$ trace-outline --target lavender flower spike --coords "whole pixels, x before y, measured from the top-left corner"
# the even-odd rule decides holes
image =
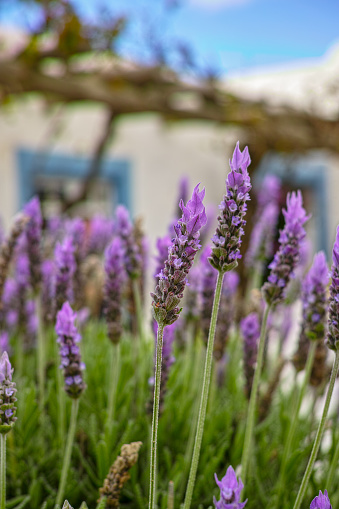
[[[108,331],[108,336],[113,343],[118,343],[122,334],[121,315],[121,296],[124,284],[127,278],[124,266],[124,261],[125,251],[120,237],[115,237],[111,243],[106,249],[105,254],[105,274],[106,274],[104,287],[105,299],[105,308]]]
[[[249,201],[249,192],[251,188],[250,178],[247,169],[251,161],[247,146],[242,153],[239,148],[239,141],[234,151],[232,159],[230,163],[231,172],[228,174],[226,182],[226,194],[219,206],[220,214],[218,217],[218,224],[215,235],[211,238],[214,245],[210,259],[210,263],[219,271],[224,272],[234,269],[237,265],[237,260],[241,258],[240,252],[241,238],[244,232],[243,228],[246,223],[244,218],[247,208],[246,200]]]
[[[73,279],[76,269],[76,264],[74,256],[74,246],[71,237],[66,237],[62,243],[57,243],[55,250],[56,278],[56,302],[57,310],[59,310],[64,302],[67,301],[73,302]]]
[[[24,213],[30,218],[26,229],[27,245],[27,252],[30,262],[30,266],[31,282],[33,289],[37,289],[41,281],[41,263],[42,259],[41,250],[41,241],[42,219],[40,203],[38,196],[29,201],[24,208]]]
[[[333,263],[331,270],[331,277],[332,279],[330,287],[329,321],[328,323],[329,329],[327,340],[326,342],[328,347],[333,350],[337,350],[339,345],[339,227],[338,225],[336,235],[336,239],[334,244],[332,257]]]
[[[220,499],[218,502],[214,496],[213,500],[216,509],[241,509],[246,506],[247,500],[241,504],[240,500],[241,496],[241,492],[244,487],[240,477],[238,482],[233,466],[229,466],[225,475],[220,482],[215,473],[215,479],[217,484],[220,489]]]
[[[332,506],[329,499],[328,495],[327,490],[325,490],[323,495],[321,491],[320,490],[318,496],[314,498],[312,502],[311,501],[310,509],[332,509]]]
[[[15,396],[17,391],[16,385],[12,380],[12,376],[13,370],[6,351],[2,355],[0,361],[0,434],[6,434],[11,430],[17,418],[15,417],[16,411],[15,403],[17,400]]]
[[[79,398],[86,387],[84,382],[82,373],[85,368],[84,364],[81,362],[80,351],[78,344],[81,340],[81,336],[78,331],[75,325],[75,322],[77,315],[72,309],[69,303],[65,302],[57,315],[57,320],[55,329],[58,337],[57,341],[60,346],[61,368],[63,371],[65,382],[65,391],[71,398],[75,399]]]
[[[155,293],[151,294],[153,300],[152,304],[154,317],[158,324],[169,325],[175,322],[179,317],[181,310],[177,307],[183,296],[183,292],[186,285],[188,272],[192,266],[195,254],[200,249],[199,236],[199,231],[201,227],[205,225],[207,220],[203,200],[205,193],[205,189],[199,192],[199,183],[194,189],[192,197],[185,206],[181,199],[180,206],[183,214],[175,226],[175,236],[169,249],[167,259],[164,266],[159,275],[159,282],[156,286]]]
[[[326,257],[324,252],[320,252],[315,255],[312,267],[307,274],[304,280],[302,287],[303,317],[303,330],[307,337],[312,340],[322,339],[324,337],[325,329],[325,321],[327,309],[327,303],[326,290],[329,278],[328,273],[328,267],[326,261]]]
[[[128,210],[123,205],[119,205],[116,210],[116,234],[121,237],[125,252],[125,265],[127,273],[131,279],[140,277],[142,260],[137,243],[136,242],[133,226],[130,220],[130,216]]]
[[[287,200],[287,208],[282,210],[285,220],[285,225],[283,230],[281,230],[279,240],[280,246],[269,266],[271,270],[268,280],[263,287],[263,294],[266,301],[269,305],[276,304],[284,299],[286,286],[289,282],[298,263],[300,256],[300,245],[306,234],[303,226],[310,216],[307,216],[306,212],[302,205],[302,196],[301,191],[288,193]]]
[[[254,374],[255,366],[257,360],[257,356],[258,342],[260,335],[260,325],[258,315],[257,313],[253,312],[243,319],[240,324],[240,327],[244,342],[244,369],[246,382],[245,391],[247,397],[250,397]]]

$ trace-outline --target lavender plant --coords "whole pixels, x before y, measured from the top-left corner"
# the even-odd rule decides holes
[[[29,218],[25,233],[27,238],[27,252],[30,262],[30,268],[31,284],[34,291],[36,294],[38,292],[41,281],[41,271],[42,253],[41,249],[42,223],[42,217],[40,203],[38,197],[34,197],[31,201],[28,202],[24,208],[24,212]]]
[[[111,243],[106,249],[105,254],[105,275],[106,273],[104,290],[105,296],[105,312],[108,330],[108,338],[115,344],[119,343],[122,334],[121,313],[121,304],[123,287],[126,281],[126,274],[124,266],[124,256],[125,252],[120,237],[115,237]]]
[[[247,474],[249,460],[251,452],[256,403],[263,361],[267,321],[270,309],[284,299],[286,287],[292,276],[300,256],[300,245],[306,234],[303,225],[307,221],[308,217],[305,210],[302,205],[302,196],[300,191],[297,193],[292,193],[287,196],[287,208],[282,211],[285,219],[285,225],[279,236],[280,247],[276,253],[273,260],[269,266],[271,270],[267,280],[262,289],[263,295],[266,302],[266,307],[264,312],[258,349],[257,363],[254,376],[249,405],[246,426],[245,435],[241,465],[242,465],[242,476],[245,482]]]
[[[339,331],[338,327],[339,319],[339,308],[338,304],[339,300],[339,227],[337,228],[336,239],[333,247],[332,258],[333,262],[331,272],[331,277],[328,326],[327,341],[327,346],[335,352],[335,356],[328,388],[323,410],[322,415],[314,441],[312,451],[299,490],[293,509],[299,509],[305,495],[308,484],[323,436],[328,412],[336,378],[338,374],[339,364]]]
[[[230,164],[231,172],[227,175],[226,186],[226,193],[219,207],[221,212],[218,218],[218,224],[215,235],[212,238],[213,245],[210,260],[212,266],[222,273],[229,271],[237,266],[237,260],[241,258],[240,247],[242,242],[241,238],[244,233],[244,227],[246,223],[244,219],[247,209],[246,203],[249,199],[249,192],[251,189],[250,177],[247,169],[251,162],[247,146],[242,153],[239,148],[239,143],[238,141]]]
[[[111,425],[113,419],[120,362],[120,340],[122,333],[121,313],[122,305],[122,291],[127,278],[125,270],[124,260],[125,252],[120,237],[115,237],[109,246],[105,249],[105,280],[104,287],[105,309],[108,336],[115,347],[112,351],[110,384],[108,406],[108,424]]]
[[[245,385],[245,393],[247,398],[249,398],[251,393],[256,362],[257,358],[258,342],[260,335],[260,324],[258,314],[254,312],[243,319],[240,323],[240,328],[243,338],[244,362],[244,371],[246,384]]]
[[[323,495],[322,491],[319,491],[319,495],[314,498],[311,503],[310,508],[311,509],[332,509],[332,507],[328,494],[327,490],[325,490]]]
[[[178,306],[183,296],[183,292],[187,281],[187,275],[192,266],[195,255],[200,248],[199,239],[199,230],[206,222],[206,215],[203,201],[205,190],[199,191],[199,184],[194,189],[191,199],[185,205],[181,200],[180,205],[182,216],[174,227],[175,236],[168,251],[168,257],[159,275],[159,281],[152,296],[153,300],[152,305],[153,315],[158,324],[154,392],[154,399],[152,423],[152,440],[149,508],[154,509],[156,502],[156,491],[155,487],[156,475],[157,435],[159,413],[161,378],[161,372],[163,341],[164,327],[173,323],[179,318],[181,310]]]
[[[80,350],[78,345],[81,339],[81,337],[75,325],[76,314],[72,309],[69,303],[65,302],[57,315],[57,320],[55,329],[58,337],[57,342],[60,348],[61,368],[63,370],[65,386],[64,387],[66,393],[72,400],[72,408],[71,417],[64,457],[62,470],[55,508],[59,509],[63,499],[70,462],[78,412],[79,399],[86,387],[83,378],[83,371],[85,367],[81,361]]]
[[[73,279],[76,269],[76,264],[74,254],[75,249],[71,237],[65,237],[61,243],[57,243],[54,252],[56,271],[56,285],[55,289],[56,301],[56,308],[58,312],[64,303],[64,302],[68,301],[72,303],[74,298]]]
[[[20,214],[15,218],[14,224],[10,233],[8,237],[1,243],[0,254],[0,301],[1,301],[5,284],[9,271],[10,263],[13,257],[15,248],[19,239],[28,223],[29,219],[26,215]]]
[[[274,203],[268,203],[255,223],[253,227],[248,249],[246,254],[245,263],[252,275],[252,287],[257,288],[257,281],[261,281],[262,273],[264,268],[264,264],[273,255],[274,240],[279,212],[278,204]]]
[[[250,163],[250,159],[247,146],[242,153],[237,142],[230,165],[231,170],[226,178],[226,193],[219,207],[221,212],[218,218],[218,225],[215,234],[212,238],[213,246],[209,260],[211,264],[218,272],[208,338],[202,390],[195,442],[184,504],[184,509],[190,509],[199,460],[208,400],[212,365],[215,333],[224,274],[237,266],[237,260],[241,258],[240,250],[241,238],[244,233],[243,227],[246,223],[244,219],[247,208],[246,203],[249,199],[249,192],[251,188],[250,178],[247,169]]]
[[[281,500],[285,482],[285,475],[287,464],[291,451],[292,443],[298,422],[298,418],[305,391],[310,378],[317,346],[319,341],[323,341],[326,329],[325,324],[327,309],[327,301],[328,269],[324,252],[320,252],[315,255],[313,263],[303,282],[302,289],[303,316],[302,335],[311,340],[311,344],[308,350],[304,379],[300,390],[296,389],[298,396],[293,415],[286,443],[284,448],[279,478],[277,499],[279,504]]]
[[[131,282],[134,301],[136,309],[137,322],[139,337],[143,339],[142,310],[141,305],[140,288],[137,281],[140,280],[142,267],[142,258],[135,234],[134,228],[130,218],[128,210],[122,204],[116,208],[116,216],[115,233],[120,237],[124,251],[124,256],[125,270]]]
[[[243,502],[240,501],[241,497],[241,493],[244,487],[240,477],[238,482],[233,466],[229,466],[224,477],[219,481],[217,476],[215,473],[215,480],[220,490],[220,499],[218,502],[214,496],[213,501],[216,509],[243,509],[248,501]]]
[[[13,370],[6,351],[2,355],[0,361],[0,436],[1,442],[0,446],[1,450],[0,457],[0,509],[5,509],[6,503],[6,436],[8,432],[10,432],[14,425],[16,420],[16,409],[15,404],[17,400],[16,395],[17,390],[16,385],[12,380]]]

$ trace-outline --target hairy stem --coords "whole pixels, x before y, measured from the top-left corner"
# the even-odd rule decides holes
[[[59,487],[55,507],[55,509],[60,509],[63,499],[66,484],[67,476],[69,469],[74,438],[75,434],[78,410],[79,406],[79,399],[73,399],[72,402],[71,418],[70,423],[67,439],[63,462],[62,470]]]
[[[309,461],[301,484],[299,490],[293,509],[299,509],[304,497],[307,487],[310,476],[312,472],[313,468],[322,439],[326,422],[327,416],[335,382],[337,376],[339,364],[339,350],[336,350],[335,357],[332,370],[328,389],[322,416],[321,421],[320,421]]]
[[[190,509],[198,466],[201,446],[204,428],[207,407],[212,368],[213,352],[215,333],[223,281],[224,273],[219,272],[215,291],[211,319],[208,340],[206,354],[205,366],[199,413],[198,417],[196,434],[190,472],[186,492],[184,504],[184,509]]]
[[[255,421],[255,412],[258,394],[259,385],[263,363],[267,320],[270,309],[270,305],[266,304],[261,329],[261,333],[259,343],[257,359],[257,363],[254,375],[253,382],[249,404],[246,426],[245,431],[245,435],[242,458],[241,465],[241,477],[244,484],[245,485],[250,455],[251,454],[253,433]]]
[[[111,367],[109,375],[110,381],[108,399],[107,423],[109,428],[113,425],[115,411],[117,390],[118,383],[120,370],[120,343],[112,344],[111,361]]]
[[[1,482],[0,491],[0,509],[5,509],[6,501],[6,436],[5,434],[1,434],[1,440],[0,463],[0,484]]]
[[[160,396],[161,377],[162,357],[163,342],[164,324],[158,324],[156,352],[155,380],[154,385],[153,414],[152,421],[151,444],[150,474],[149,509],[155,509],[156,501],[156,471],[157,449],[157,437],[159,416]]]

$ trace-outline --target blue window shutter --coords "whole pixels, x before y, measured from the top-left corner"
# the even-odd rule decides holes
[[[273,174],[281,178],[283,184],[287,183],[297,189],[310,188],[315,199],[316,217],[317,245],[315,250],[323,250],[329,257],[328,246],[328,237],[327,184],[327,170],[326,159],[322,153],[320,156],[316,154],[304,157],[283,156],[273,153],[269,153],[263,159],[255,173],[256,179],[260,182],[266,174]]]
[[[17,164],[19,188],[19,206],[21,207],[35,194],[34,183],[34,177],[38,175],[56,177],[86,178],[90,164],[90,159],[59,154],[52,154],[44,152],[37,152],[25,149],[19,149],[17,152]],[[103,160],[99,178],[106,181],[111,186],[112,192],[111,200],[113,205],[115,200],[120,204],[126,205],[132,215],[131,184],[131,166],[129,161],[124,159],[118,159],[114,160]]]

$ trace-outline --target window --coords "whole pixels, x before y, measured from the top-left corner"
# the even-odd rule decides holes
[[[58,155],[41,152],[36,152],[24,149],[20,149],[17,154],[18,162],[18,170],[19,198],[21,208],[34,194],[39,194],[44,204],[45,212],[48,217],[57,213],[61,201],[66,198],[68,200],[78,195],[81,185],[89,170],[90,160],[86,158]],[[77,206],[76,213],[83,216],[91,216],[96,213],[111,215],[117,204],[124,204],[131,212],[130,165],[127,160],[103,160],[100,174],[91,187],[88,198],[85,202]]]
[[[277,154],[267,154],[263,159],[258,169],[255,173],[255,179],[254,186],[260,185],[260,182],[266,174],[273,174],[281,178],[283,189],[290,190],[295,190],[299,189],[303,192],[304,204],[308,213],[312,213],[311,219],[307,225],[307,229],[308,235],[317,251],[323,249],[328,256],[328,228],[327,199],[326,182],[327,168],[324,162],[324,157],[315,153],[305,157],[285,156],[281,156]]]

